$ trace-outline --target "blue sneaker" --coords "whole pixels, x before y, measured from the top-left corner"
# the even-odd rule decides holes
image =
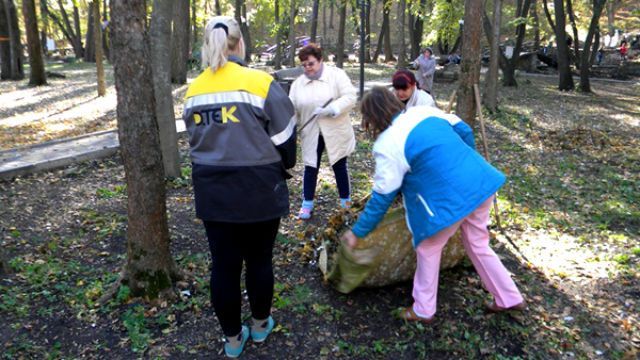
[[[271,316],[269,316],[266,321],[266,323],[262,325],[263,330],[259,331],[252,331],[251,333],[251,337],[254,342],[259,343],[264,342],[268,336],[272,331],[275,325],[275,322]]]
[[[232,347],[230,343],[225,343],[224,348],[226,356],[230,358],[236,358],[240,356],[243,350],[246,343],[250,336],[250,331],[248,326],[244,325],[243,324],[241,332],[242,338],[240,345],[237,347]]]
[[[302,204],[301,208],[298,214],[298,218],[303,220],[307,220],[310,219],[313,211],[314,201],[312,200],[304,200]]]

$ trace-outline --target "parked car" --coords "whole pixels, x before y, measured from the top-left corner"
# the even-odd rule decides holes
[[[265,62],[272,61],[275,56],[276,45],[267,45],[264,49],[260,54],[260,60]],[[305,35],[306,36],[302,36],[296,37],[296,53],[303,47],[310,43],[310,37]],[[285,61],[290,50],[290,45],[287,44],[282,51],[283,61]],[[321,44],[321,37],[316,37],[316,43]]]

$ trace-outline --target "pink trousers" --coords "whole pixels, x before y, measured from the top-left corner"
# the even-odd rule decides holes
[[[489,233],[487,227],[489,219],[489,213],[493,198],[493,195],[465,218],[451,226],[442,230],[433,236],[422,241],[416,249],[417,255],[417,267],[413,284],[414,312],[420,317],[432,317],[436,311],[436,305],[439,271],[442,251],[449,238],[460,228],[464,247],[467,253],[486,288],[494,297],[497,305],[506,308],[522,303],[523,298],[506,269],[496,254],[489,246]]]

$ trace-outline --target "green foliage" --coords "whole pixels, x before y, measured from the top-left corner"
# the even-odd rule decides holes
[[[96,195],[101,199],[109,199],[113,198],[117,196],[125,196],[127,187],[126,184],[122,184],[124,185],[116,185],[113,190],[112,190],[105,188],[98,188],[96,191]]]
[[[127,310],[123,315],[121,319],[126,330],[131,344],[132,351],[139,353],[144,352],[148,346],[151,339],[151,334],[147,326],[147,322],[144,315],[144,307],[139,305]]]
[[[438,40],[444,44],[453,45],[460,34],[460,26],[459,21],[463,19],[464,15],[464,1],[460,0],[436,0],[432,11],[425,24],[425,29],[432,29],[431,33],[427,34],[427,42],[430,44],[434,43]]]

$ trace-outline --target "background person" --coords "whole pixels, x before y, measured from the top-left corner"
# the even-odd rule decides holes
[[[302,153],[302,157],[305,166],[303,181],[303,201],[299,213],[299,219],[310,219],[313,210],[318,171],[322,154],[326,147],[329,161],[334,172],[340,199],[340,206],[345,208],[350,206],[350,184],[346,158],[355,150],[355,136],[348,113],[356,102],[357,92],[344,70],[324,64],[322,50],[318,45],[312,43],[302,48],[298,55],[305,72],[293,82],[289,95],[295,107],[298,126],[302,128],[300,133]]]
[[[375,87],[362,99],[361,106],[364,128],[376,139],[373,150],[376,163],[372,195],[352,229],[344,233],[341,239],[350,247],[356,246],[357,238],[363,238],[377,226],[398,193],[402,193],[408,228],[412,231],[414,245],[417,255],[417,266],[413,286],[414,304],[406,308],[400,315],[404,320],[431,322],[435,315],[439,268],[442,250],[451,236],[460,228],[464,247],[485,286],[494,297],[494,301],[486,307],[490,311],[523,310],[526,305],[508,272],[490,247],[487,225],[493,196],[505,181],[505,176],[487,162],[475,151],[472,131],[460,118],[431,107],[421,106],[412,107],[403,112],[403,107],[399,100],[383,87]]]
[[[417,78],[420,89],[424,90],[430,94],[432,93],[433,81],[435,73],[436,67],[436,62],[433,56],[433,50],[428,47],[423,50],[423,52],[414,62],[417,68],[418,74]]]
[[[244,45],[239,25],[232,17],[217,16],[211,19],[205,27],[202,51],[203,64],[208,67],[189,85],[183,117],[189,135],[196,214],[204,223],[212,256],[211,277],[211,301],[227,341],[224,347],[227,357],[238,357],[250,336],[255,342],[263,342],[275,326],[270,314],[274,282],[272,260],[272,250],[281,217],[289,213],[289,196],[284,169],[295,166],[296,142],[293,106],[285,93],[268,73],[243,67]],[[241,274],[243,261],[246,267],[246,286],[253,320],[250,328],[241,324]]]
[[[404,70],[399,70],[392,76],[392,87],[394,88],[394,92],[397,98],[408,108],[420,105],[436,107],[437,106],[432,96],[418,87],[417,81],[412,71],[402,69]]]

